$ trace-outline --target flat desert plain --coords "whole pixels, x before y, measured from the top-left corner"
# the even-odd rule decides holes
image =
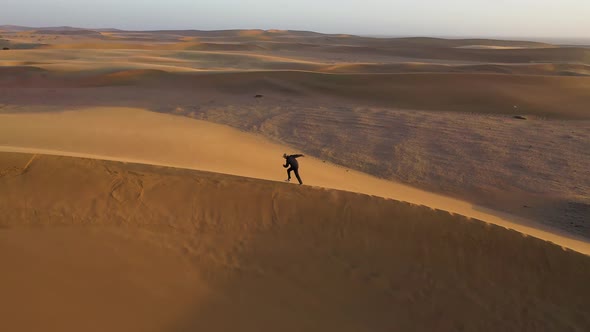
[[[414,38],[378,38],[273,30],[201,31],[132,31],[2,26],[0,34],[0,328],[9,331],[279,331],[585,331],[590,329],[590,148],[590,48],[521,41]],[[304,187],[285,182],[282,153],[305,153],[300,162]]]

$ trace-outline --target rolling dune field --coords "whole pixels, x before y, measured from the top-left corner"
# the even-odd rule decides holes
[[[590,239],[590,47],[512,40],[416,38],[379,38],[285,30],[171,31],[132,31],[62,27],[33,28],[0,25],[0,320],[0,331],[394,331],[590,331],[589,307]],[[285,182],[282,153],[299,153],[304,186]]]

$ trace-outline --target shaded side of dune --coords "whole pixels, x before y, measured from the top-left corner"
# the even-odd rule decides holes
[[[109,229],[191,263],[209,289],[170,324],[169,331],[207,330],[216,331],[236,329],[244,331],[276,330],[295,331],[383,331],[387,330],[436,331],[540,331],[589,330],[590,319],[585,313],[590,304],[590,261],[588,257],[518,233],[444,212],[364,195],[186,170],[64,157],[0,153],[0,231],[4,237],[26,230],[38,231],[50,238],[56,229]],[[10,286],[11,293],[27,298],[26,308],[13,305],[18,300],[0,296],[0,307],[4,313],[19,313],[23,310],[55,312],[50,321],[36,323],[48,330],[56,323],[65,330],[75,330],[73,323],[60,321],[67,318],[62,310],[76,305],[66,301],[93,301],[79,298],[66,282],[56,285],[58,293],[70,294],[66,299],[50,306],[51,299],[32,291],[28,285],[1,283],[4,273],[0,275],[0,290]],[[14,272],[29,264],[39,264],[43,257],[27,261],[16,261],[10,257],[30,257],[17,252],[3,252],[3,268]],[[105,329],[118,330],[109,323],[110,307],[98,307],[94,313],[83,313]],[[102,283],[122,283],[114,274],[104,273]],[[144,313],[128,306],[129,317]],[[10,329],[11,314],[0,325]],[[139,283],[148,283],[151,276],[147,273]],[[165,310],[166,302],[154,304]],[[141,317],[144,323],[153,317]],[[125,250],[118,252],[125,259]],[[83,269],[78,277],[85,278]]]

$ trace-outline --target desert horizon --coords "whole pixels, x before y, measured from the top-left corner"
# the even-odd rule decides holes
[[[407,331],[584,331],[590,328],[588,279],[590,275],[590,46],[580,38],[493,39],[489,38],[383,37],[275,29],[223,30],[134,30],[0,25],[0,265],[0,312],[0,330],[21,331],[195,331],[275,331]],[[287,181],[285,155],[304,154],[298,159],[303,185]]]
[[[90,30],[106,32],[120,31],[137,32],[178,31],[198,31],[202,32],[227,31],[292,31],[316,33],[326,35],[347,35],[371,38],[430,38],[445,39],[490,40],[504,40],[538,42],[553,44],[557,44],[563,46],[571,45],[590,46],[590,38],[578,37],[572,37],[565,35],[560,36],[540,35],[504,35],[482,34],[435,34],[431,33],[421,34],[370,33],[348,32],[343,31],[335,32],[330,32],[319,30],[283,29],[273,28],[245,27],[219,28],[184,28],[180,27],[174,28],[151,28],[133,29],[118,27],[84,26],[30,26],[14,24],[2,24],[0,29],[7,30],[18,30],[22,31],[31,30]]]

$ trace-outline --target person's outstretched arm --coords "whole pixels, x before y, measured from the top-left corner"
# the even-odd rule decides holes
[[[295,158],[304,157],[304,155],[302,154],[295,154],[297,155],[293,155],[291,156]]]

